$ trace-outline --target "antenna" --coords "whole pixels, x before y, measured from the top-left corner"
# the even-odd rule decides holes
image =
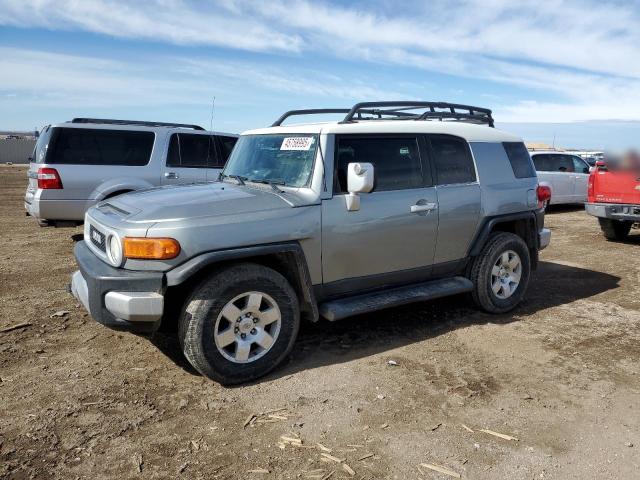
[[[212,101],[212,105],[210,121],[210,131],[213,131],[214,114],[215,106],[215,96],[214,96]]]

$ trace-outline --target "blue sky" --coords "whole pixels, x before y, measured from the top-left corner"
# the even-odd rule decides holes
[[[0,129],[29,129],[79,116],[88,116],[173,121],[209,126],[212,97],[216,97],[214,129],[235,132],[270,124],[284,109],[349,106],[358,101],[416,99],[467,103],[492,108],[499,127],[516,132],[529,141],[542,141],[562,146],[593,148],[622,148],[639,145],[640,121],[640,1],[588,1],[446,0],[390,2],[302,0],[296,2],[247,0],[150,0],[143,2],[112,0],[0,0]]]

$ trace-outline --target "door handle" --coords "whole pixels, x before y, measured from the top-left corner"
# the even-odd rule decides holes
[[[165,172],[164,174],[165,178],[170,179],[178,179],[179,177],[179,175],[177,173],[173,172]]]
[[[416,204],[411,206],[410,209],[411,213],[429,212],[434,210],[438,208],[436,203],[418,203]]]

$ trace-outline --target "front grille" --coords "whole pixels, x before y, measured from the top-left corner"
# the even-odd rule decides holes
[[[105,235],[94,227],[93,225],[90,225],[90,238],[91,242],[103,252],[106,252],[105,239]]]

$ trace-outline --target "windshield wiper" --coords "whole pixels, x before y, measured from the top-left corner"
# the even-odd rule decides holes
[[[235,179],[238,183],[240,185],[245,185],[245,180],[249,180],[247,178],[239,175],[229,174],[220,173],[219,176],[219,180],[224,180],[224,178],[230,178]]]
[[[266,184],[270,186],[275,192],[279,193],[283,193],[282,190],[277,187],[277,185],[286,185],[286,182],[280,179],[248,179],[249,182],[253,183]]]

